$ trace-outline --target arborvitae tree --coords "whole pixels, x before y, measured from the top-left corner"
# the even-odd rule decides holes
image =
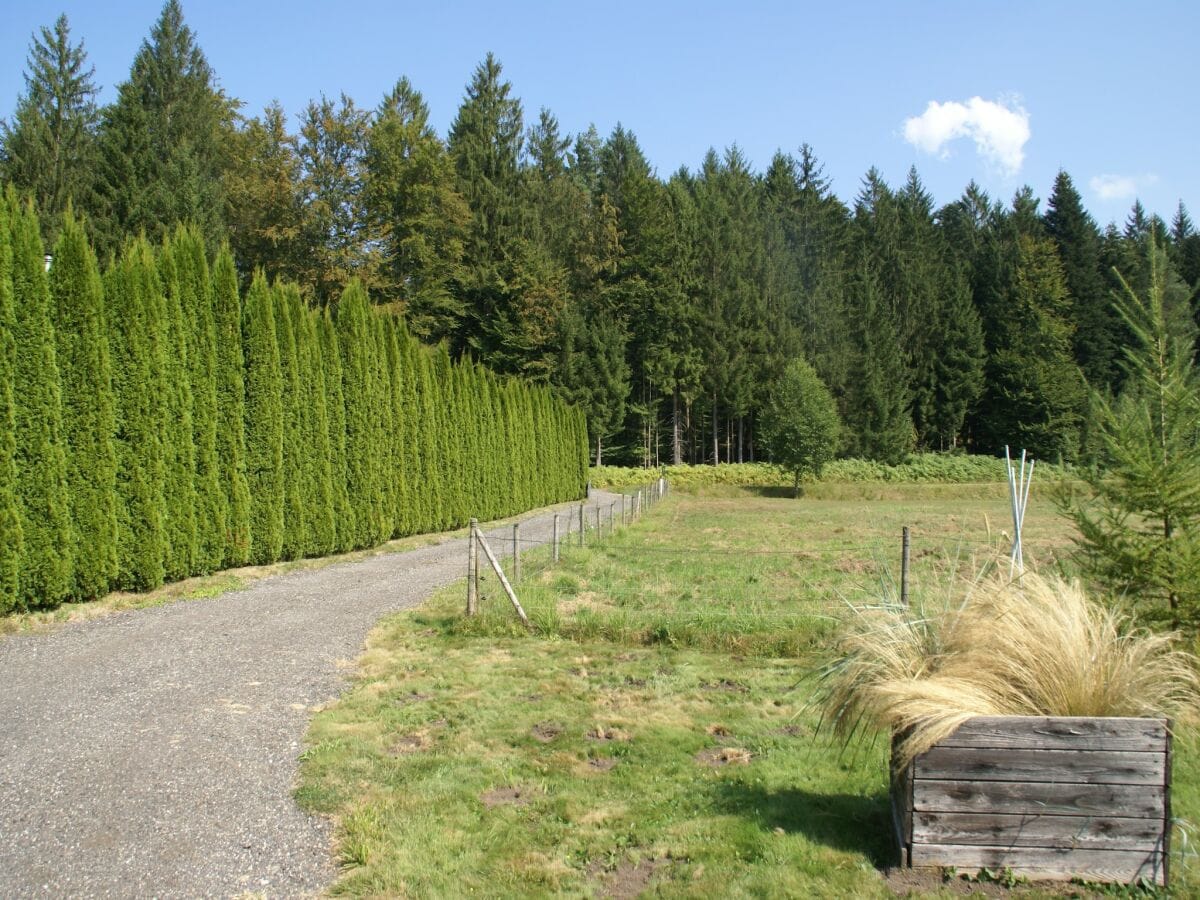
[[[119,262],[106,274],[105,293],[117,423],[115,442],[120,586],[137,590],[151,590],[162,584],[166,551],[164,483],[165,471],[163,438],[168,422],[164,311],[153,252],[144,238],[126,244]]]
[[[182,221],[198,225],[209,247],[215,248],[223,236],[224,195],[222,185],[226,137],[230,134],[234,104],[216,85],[215,77],[190,28],[185,25],[179,0],[167,0],[160,16],[135,57],[128,80],[118,87],[118,99],[103,111],[99,135],[98,200],[96,231],[101,250],[108,249],[117,238],[143,231],[155,239]]]
[[[335,530],[335,547],[341,553],[353,548],[356,529],[356,512],[350,501],[346,441],[346,413],[342,359],[337,330],[330,314],[327,310],[320,318],[319,324],[327,403],[332,494]]]
[[[404,460],[407,412],[404,408],[403,385],[404,369],[399,341],[399,318],[387,316],[382,319],[384,327],[383,338],[387,363],[386,403],[391,419],[391,424],[385,436],[387,448],[387,484],[391,506],[392,538],[408,533],[408,514],[406,508],[408,500],[408,483]]]
[[[864,266],[851,286],[858,294],[856,305],[860,312],[860,341],[855,388],[848,402],[850,433],[845,438],[853,454],[891,464],[899,463],[913,446],[913,428],[909,405],[907,374],[898,338],[899,329],[891,310],[880,295],[874,274]]]
[[[72,45],[66,14],[57,18],[52,28],[42,27],[31,43],[24,76],[26,89],[18,101],[12,124],[0,121],[0,178],[33,199],[40,213],[44,241],[52,243],[70,201],[85,209],[90,199],[90,179],[94,158],[95,129],[98,119],[93,67],[88,66],[83,44]]]
[[[465,312],[463,301],[451,291],[461,272],[465,231],[471,212],[456,188],[453,161],[429,120],[428,106],[406,78],[401,78],[379,106],[367,138],[365,200],[368,213],[376,221],[384,242],[383,296],[402,305],[412,331],[429,341],[452,339],[459,332]]]
[[[428,353],[422,347],[414,346],[413,360],[416,377],[418,415],[417,419],[418,437],[417,447],[420,461],[420,482],[425,500],[423,508],[424,522],[421,530],[436,530],[441,524],[443,488],[443,475],[437,453],[439,436],[437,430],[438,411],[437,407],[438,397]]]
[[[1102,390],[1115,386],[1117,376],[1119,328],[1109,289],[1102,276],[1100,260],[1100,235],[1069,175],[1061,170],[1056,177],[1044,219],[1047,232],[1056,245],[1063,267],[1064,280],[1071,299],[1070,317],[1075,326],[1073,348],[1075,357],[1089,383]]]
[[[17,484],[22,516],[23,550],[20,585],[26,606],[53,607],[69,596],[73,585],[71,521],[62,428],[62,411],[54,332],[50,314],[50,300],[38,219],[31,205],[18,203],[11,188],[6,199],[11,210],[12,271],[15,323],[15,363],[13,381]]]
[[[284,522],[283,421],[283,383],[272,293],[262,272],[256,274],[245,300],[243,312],[243,343],[246,387],[245,418],[247,473],[251,502],[251,560],[259,565],[279,560],[282,547]]]
[[[0,193],[0,614],[8,613],[21,605],[20,568],[23,557],[23,540],[15,455],[14,386],[15,345],[14,335],[16,327],[13,298],[13,263],[9,208],[7,198]]]
[[[239,566],[249,562],[251,545],[250,516],[251,503],[246,471],[245,403],[244,359],[242,349],[242,314],[235,265],[228,247],[224,247],[217,256],[213,269],[214,326],[216,337],[216,373],[217,407],[216,448],[221,486],[224,492],[227,514],[223,561],[228,565]]]
[[[116,427],[112,378],[103,290],[98,265],[82,227],[69,208],[65,211],[62,232],[54,248],[50,280],[51,302],[62,396],[62,423],[65,446],[71,448],[66,458],[67,483],[73,526],[74,582],[71,595],[88,600],[106,593],[118,576],[116,486],[116,455],[113,441]]]
[[[170,256],[175,281],[168,287],[177,290],[187,348],[188,372],[192,403],[196,540],[193,572],[208,573],[219,569],[224,561],[227,530],[228,502],[221,483],[222,471],[218,454],[218,366],[213,292],[202,235],[190,226],[179,226],[169,241],[165,252]]]
[[[377,415],[375,389],[375,370],[377,363],[370,310],[365,290],[358,282],[351,282],[338,302],[336,322],[342,356],[343,392],[345,407],[345,444],[347,484],[350,503],[355,511],[354,548],[370,546],[378,542],[383,526],[383,510],[378,488],[376,457]]]
[[[281,554],[282,559],[296,559],[304,555],[308,540],[305,529],[307,496],[304,474],[307,449],[304,444],[305,418],[312,411],[303,404],[296,338],[296,320],[300,312],[301,301],[298,287],[292,284],[276,283],[272,289],[274,321],[280,361],[282,423],[283,507],[283,528]]]
[[[194,402],[191,381],[190,329],[184,316],[181,284],[191,281],[185,270],[188,264],[171,255],[164,244],[158,268],[164,292],[157,300],[163,310],[168,417],[163,435],[165,470],[164,482],[166,551],[165,574],[169,582],[194,574],[199,552],[197,521],[196,446],[193,432]]]
[[[336,528],[334,520],[334,496],[324,355],[316,313],[301,308],[295,318],[297,351],[301,389],[301,406],[304,412],[302,434],[304,457],[306,555],[317,556],[333,552],[336,546]]]

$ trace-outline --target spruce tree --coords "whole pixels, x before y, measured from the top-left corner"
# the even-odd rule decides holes
[[[227,527],[228,503],[221,484],[221,470],[217,447],[218,405],[216,329],[212,286],[202,237],[196,228],[180,226],[169,240],[167,252],[172,260],[187,349],[189,383],[192,400],[196,540],[193,572],[209,573],[221,567],[224,558]]]
[[[62,429],[62,403],[48,285],[38,219],[31,204],[19,204],[10,188],[7,201],[11,210],[12,272],[15,325],[15,362],[13,382],[17,483],[22,519],[23,548],[21,583],[23,602],[30,607],[54,607],[70,595],[73,585],[71,512]]]
[[[1044,219],[1047,233],[1056,245],[1062,263],[1065,284],[1071,300],[1070,317],[1075,326],[1073,342],[1074,355],[1090,385],[1102,390],[1115,386],[1118,373],[1120,329],[1109,290],[1102,276],[1100,257],[1100,235],[1069,175],[1061,170],[1056,177]]]
[[[227,246],[218,253],[213,269],[214,328],[216,337],[216,449],[220,482],[225,495],[226,525],[223,560],[227,566],[241,566],[249,562],[251,545],[250,518],[251,503],[246,469],[245,390],[241,301],[238,290],[236,269],[231,252]]]
[[[1196,328],[1189,318],[1171,314],[1170,305],[1171,275],[1163,249],[1153,237],[1146,245],[1144,262],[1149,289],[1140,295],[1118,274],[1124,290],[1117,303],[1118,313],[1135,338],[1122,363],[1126,378],[1124,393],[1115,402],[1097,390],[1092,393],[1103,449],[1101,466],[1083,473],[1090,489],[1088,495],[1066,493],[1060,497],[1061,508],[1079,530],[1088,571],[1106,587],[1131,598],[1152,618],[1168,618],[1174,627],[1200,623],[1200,449],[1195,438],[1200,414],[1200,382],[1195,363]]]
[[[7,613],[21,606],[20,568],[23,557],[23,539],[17,475],[15,461],[16,447],[14,411],[15,319],[13,296],[13,261],[10,222],[11,211],[6,197],[0,193],[0,614]]]
[[[283,541],[284,515],[283,430],[283,389],[272,292],[260,271],[255,276],[245,300],[242,325],[246,391],[245,416],[247,475],[250,498],[251,561],[266,565],[279,559]]]
[[[19,99],[11,125],[0,121],[0,178],[33,199],[40,213],[44,240],[52,243],[71,200],[79,208],[86,208],[91,198],[90,178],[95,156],[95,133],[98,117],[95,100],[98,90],[93,79],[94,67],[88,66],[83,43],[71,44],[68,18],[62,13],[51,28],[43,26],[31,41],[25,74],[25,91]]]
[[[899,463],[913,446],[913,428],[909,405],[907,371],[898,339],[899,330],[893,314],[881,295],[873,272],[864,266],[852,286],[858,292],[857,305],[861,311],[856,385],[849,404],[851,434],[847,436],[847,442],[853,454],[890,464]]]
[[[63,229],[54,249],[50,280],[51,303],[62,396],[62,422],[64,443],[70,450],[65,460],[73,526],[74,598],[91,599],[106,593],[118,576],[116,491],[115,412],[112,376],[103,288],[98,265],[82,227],[69,208],[64,213]]]
[[[117,424],[116,439],[119,585],[132,590],[152,590],[163,583],[166,550],[164,485],[165,467],[163,439],[168,420],[163,307],[153,252],[143,237],[126,245],[119,262],[106,273],[105,292]]]
[[[98,140],[99,158],[96,187],[98,203],[96,229],[102,251],[110,248],[116,239],[143,231],[156,240],[179,222],[192,222],[199,227],[208,246],[215,248],[223,234],[224,194],[222,176],[235,105],[217,86],[215,75],[185,21],[179,0],[167,0],[159,17],[134,59],[129,79],[118,86],[117,101],[103,110]]]

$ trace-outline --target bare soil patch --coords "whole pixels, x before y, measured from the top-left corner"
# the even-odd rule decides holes
[[[563,731],[562,725],[550,722],[543,722],[535,725],[531,730],[531,735],[537,740],[543,743],[549,743],[559,736]]]
[[[697,753],[695,758],[698,763],[714,768],[718,768],[727,765],[746,765],[752,760],[753,754],[746,749],[734,747],[717,747],[705,749]]]
[[[535,788],[523,787],[507,787],[492,789],[483,793],[479,798],[485,807],[489,809],[504,805],[519,806],[524,806],[529,804],[537,797],[541,795],[541,791]]]

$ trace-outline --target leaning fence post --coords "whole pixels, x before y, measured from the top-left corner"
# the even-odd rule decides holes
[[[559,532],[559,516],[556,512],[553,516],[552,535],[552,544],[553,562],[558,563],[560,559]]]
[[[900,591],[900,601],[903,606],[908,606],[908,591],[910,552],[910,531],[908,526],[903,526],[902,533],[902,551],[901,568]]]
[[[586,525],[585,520],[585,503],[581,503],[579,507],[579,546],[582,547],[585,545],[585,538],[584,533]]]
[[[514,583],[519,583],[521,579],[520,556],[520,527],[519,523],[514,523],[512,533],[513,579]]]
[[[626,526],[626,494],[622,491],[620,498],[622,526]]]
[[[478,524],[477,519],[471,518],[470,523],[468,545],[468,576],[467,607],[466,612],[467,616],[473,616],[476,611],[478,599],[478,546],[476,535]]]

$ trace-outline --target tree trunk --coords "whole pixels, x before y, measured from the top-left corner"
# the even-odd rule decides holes
[[[679,393],[677,388],[673,394],[672,425],[673,425],[672,440],[672,461],[674,465],[680,465],[682,462],[682,452],[680,428],[679,403]]]
[[[738,416],[737,436],[738,456],[738,463],[745,463],[744,448],[744,417]]]
[[[713,466],[718,465],[720,460],[719,445],[719,419],[716,393],[714,391],[713,395],[712,418],[713,440]]]

